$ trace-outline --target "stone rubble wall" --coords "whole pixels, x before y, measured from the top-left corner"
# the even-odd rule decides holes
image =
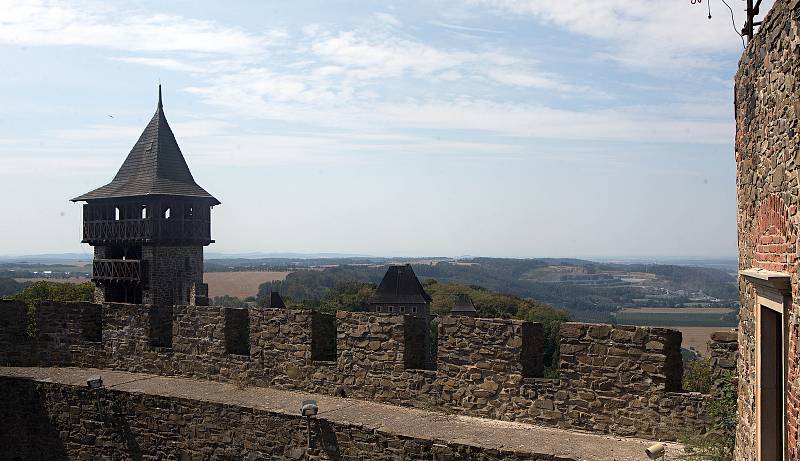
[[[798,249],[797,241],[800,218],[800,188],[798,184],[800,169],[800,31],[800,0],[776,0],[741,57],[735,81],[736,142],[735,146],[739,269],[757,268],[790,273],[791,297],[796,300],[800,294]],[[740,277],[740,320],[738,332],[738,421],[735,460],[756,459],[756,339],[755,290],[751,283]],[[800,313],[794,301],[787,309],[789,367],[787,393],[788,449],[790,460],[800,459],[800,432],[798,425],[800,414]]]
[[[560,375],[563,389],[574,390],[565,407],[556,404],[556,410],[571,413],[578,426],[585,429],[631,435],[640,433],[672,431],[676,436],[679,429],[694,427],[693,421],[702,420],[702,399],[695,395],[681,393],[682,363],[680,348],[682,336],[679,331],[662,328],[564,323],[561,328]]]
[[[438,371],[448,378],[440,380],[442,400],[456,411],[474,412],[481,411],[485,417],[517,417],[519,412],[507,407],[515,387],[526,377],[526,373],[541,372],[542,357],[544,344],[542,325],[516,320],[494,319],[477,319],[468,317],[449,316],[440,318],[438,354]],[[519,410],[526,412],[528,402],[521,402]],[[525,343],[537,339],[539,343],[527,348]],[[538,363],[538,371],[536,365],[524,365],[529,362]],[[496,408],[496,403],[500,403],[501,408]]]
[[[148,288],[143,293],[143,303],[158,305],[188,304],[193,297],[197,299],[203,297],[203,246],[177,246],[143,245],[142,250],[142,260],[147,261],[150,278]],[[207,298],[207,289],[205,294]]]
[[[712,333],[709,343],[710,357],[713,373],[712,378],[717,384],[724,374],[731,374],[735,376],[738,356],[738,333],[735,331],[721,331]]]
[[[401,459],[448,461],[463,459],[482,461],[524,460],[533,461],[572,461],[572,458],[485,448],[472,445],[396,435],[389,429],[376,429],[360,425],[331,422],[322,415],[312,421],[312,448],[308,449],[305,423],[297,416],[229,404],[105,389],[99,395],[83,387],[15,378],[0,378],[0,456],[4,459],[45,459],[58,461],[73,459],[107,459],[112,452],[115,459],[178,459],[309,460],[365,460],[390,461]]]
[[[38,337],[40,364],[57,365],[59,360],[72,364],[172,376],[181,376],[350,397],[496,419],[622,435],[674,439],[683,431],[703,432],[709,425],[702,409],[708,397],[695,393],[672,392],[680,376],[679,353],[680,333],[668,329],[567,323],[561,327],[560,379],[542,379],[543,332],[541,325],[515,320],[442,316],[439,320],[437,369],[433,370],[406,367],[406,351],[419,347],[420,327],[409,323],[405,315],[337,311],[334,324],[332,316],[309,310],[253,308],[245,311],[215,306],[174,306],[170,311],[171,347],[160,347],[153,344],[154,323],[164,322],[164,308],[131,304],[77,305],[53,303],[39,316]],[[21,331],[14,322],[24,313],[16,303],[0,303],[0,324],[11,328],[0,331],[0,357],[21,358],[11,344]],[[75,312],[99,309],[102,322],[102,344],[85,341],[90,335],[72,320],[86,317],[53,314],[61,308]],[[249,355],[228,353],[232,335],[242,335],[245,323],[249,328]],[[335,338],[336,360],[315,360],[314,343],[330,344]],[[89,347],[96,354],[68,355],[63,351],[76,351]]]
[[[36,321],[36,346],[38,354],[38,363],[42,365],[62,365],[89,366],[103,360],[101,325],[101,306],[93,303],[67,303],[43,302],[37,304],[35,309]]]

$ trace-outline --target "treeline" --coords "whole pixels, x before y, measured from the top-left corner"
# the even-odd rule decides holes
[[[79,284],[67,283],[52,283],[44,281],[40,281],[28,285],[18,292],[2,297],[2,299],[18,301],[25,303],[27,307],[27,333],[32,336],[34,334],[35,322],[35,309],[36,303],[43,301],[72,302],[88,302],[94,300],[94,283],[88,282]]]
[[[257,295],[257,299],[266,299],[271,291],[279,292],[287,304],[291,303],[298,307],[318,307],[327,293],[342,284],[354,282],[365,283],[379,283],[386,271],[386,267],[352,266],[341,266],[319,270],[301,270],[290,273],[283,281],[267,282],[261,285]]]
[[[12,278],[0,277],[0,297],[11,295],[19,292],[27,286],[30,284],[28,283],[22,283],[18,282]]]
[[[261,285],[254,301],[261,306],[265,304],[271,291],[279,291],[288,307],[318,309],[324,312],[334,312],[339,310],[358,311],[368,311],[369,301],[385,272],[385,268],[359,267],[339,267],[316,271],[300,271],[289,274],[284,281],[268,282]],[[473,284],[447,283],[422,277],[425,290],[432,296],[431,310],[436,314],[448,314],[453,306],[457,294],[468,294],[472,299],[479,318],[512,318],[542,323],[546,339],[545,362],[548,367],[557,355],[557,334],[561,323],[570,319],[568,313],[532,299],[527,299],[511,294],[502,293]],[[427,266],[420,266],[418,273],[424,273]],[[236,307],[236,301],[232,301],[228,306]],[[214,302],[226,306],[219,299]]]

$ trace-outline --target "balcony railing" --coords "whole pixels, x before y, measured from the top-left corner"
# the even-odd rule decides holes
[[[171,241],[189,241],[207,243],[211,243],[211,231],[210,220],[191,220],[175,218],[176,219],[136,219],[84,221],[83,230],[83,242],[92,244],[97,243],[125,241],[144,242]]]
[[[146,261],[134,260],[96,259],[93,263],[93,272],[92,281],[136,282],[141,283],[146,282],[147,277],[146,266]]]

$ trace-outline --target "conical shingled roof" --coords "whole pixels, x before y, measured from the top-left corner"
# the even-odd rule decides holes
[[[393,265],[389,267],[384,277],[369,302],[376,304],[423,304],[431,301],[432,299],[424,289],[415,274],[410,264],[403,265]]]
[[[161,88],[159,84],[159,98],[156,112],[136,143],[111,183],[75,198],[71,201],[85,201],[98,199],[132,197],[159,195],[191,197],[209,199],[214,206],[221,203],[195,182],[164,114],[161,96]]]
[[[451,311],[453,313],[477,313],[472,300],[469,295],[465,294],[457,294],[454,306]]]
[[[278,292],[271,291],[269,296],[268,305],[265,307],[272,308],[278,308],[285,309],[286,306],[282,298]]]

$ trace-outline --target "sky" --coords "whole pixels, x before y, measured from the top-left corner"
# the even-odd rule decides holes
[[[315,1],[185,1],[53,2],[0,0],[0,195],[0,255],[91,251],[80,244],[81,206],[68,200],[110,181],[156,109],[158,82],[163,85],[164,110],[196,181],[223,203],[212,211],[214,252],[329,252],[385,256],[612,257],[736,257],[733,79],[743,47],[722,0],[660,0],[633,2],[615,0]],[[744,21],[742,0],[729,0],[739,29]]]

